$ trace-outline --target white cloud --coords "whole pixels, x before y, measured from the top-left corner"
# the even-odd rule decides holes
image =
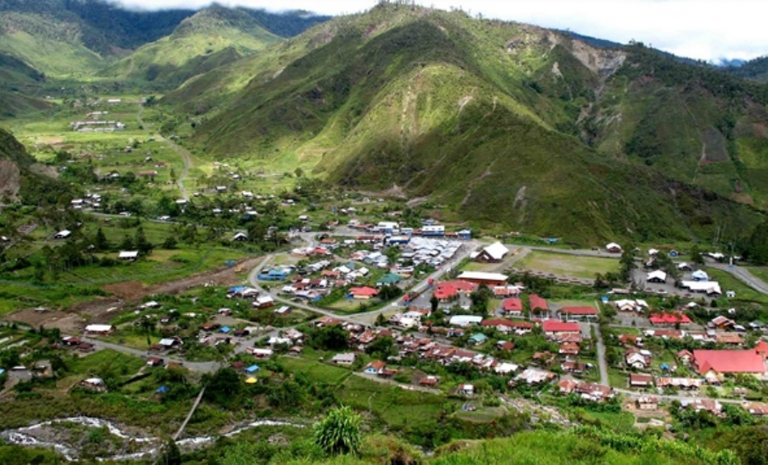
[[[625,43],[633,39],[682,56],[710,60],[726,57],[747,59],[768,54],[768,28],[764,27],[765,9],[759,0],[508,0],[415,0],[419,4],[445,9],[459,7],[474,14],[481,13],[485,16],[571,30],[583,34]],[[334,15],[360,12],[376,4],[378,0],[327,0],[323,1],[297,0],[223,0],[218,3],[230,5],[239,5],[272,10],[303,9],[318,13]],[[123,4],[150,9],[175,7],[196,8],[210,4],[211,0],[124,0]]]

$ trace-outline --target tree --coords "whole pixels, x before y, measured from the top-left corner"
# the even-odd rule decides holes
[[[176,174],[174,169],[172,168],[171,167],[169,176],[171,180],[171,181],[175,183],[177,178],[176,179]]]
[[[138,227],[136,231],[134,238],[134,245],[141,255],[148,255],[152,251],[154,247],[152,243],[147,240],[142,227]]]
[[[134,241],[128,235],[124,235],[123,241],[122,241],[120,245],[120,249],[127,251],[133,250],[134,248]]]
[[[757,226],[747,241],[745,249],[745,254],[752,263],[756,265],[763,265],[768,264],[768,221],[766,221]]]
[[[369,344],[365,349],[366,353],[376,358],[384,360],[391,355],[395,355],[397,353],[395,349],[394,340],[390,335],[386,337],[379,337]]]
[[[177,241],[175,237],[171,236],[168,236],[165,240],[162,245],[163,249],[171,250],[176,249],[177,245]]]
[[[99,227],[95,236],[94,241],[94,246],[96,251],[105,251],[110,249],[110,245],[101,227]]]
[[[311,345],[316,348],[320,349],[336,351],[347,349],[348,345],[349,333],[342,328],[340,324],[317,329],[311,333]]]
[[[180,451],[177,445],[173,439],[168,439],[163,449],[159,462],[160,465],[182,465],[182,460]]]
[[[301,167],[297,167],[294,173],[297,178],[299,178],[303,177],[304,173],[304,172]]]
[[[620,259],[621,271],[620,275],[623,282],[629,282],[632,278],[632,271],[636,268],[635,257],[634,244],[630,244],[623,247],[623,251]]]
[[[0,366],[4,367],[7,370],[19,365],[20,361],[20,355],[19,351],[17,347],[13,347],[5,350],[0,354]]]
[[[431,298],[430,297],[431,313],[435,314],[437,312],[439,304],[439,299],[433,294]]]
[[[152,345],[151,340],[151,334],[155,327],[154,321],[150,318],[142,318],[140,325],[146,336],[147,343],[148,347]]]
[[[314,426],[314,436],[316,444],[318,445],[328,453],[333,455],[351,453],[357,454],[361,440],[361,436],[360,427],[362,420],[361,416],[353,411],[349,406],[343,406],[332,409],[325,418],[318,422]]]
[[[705,264],[705,262],[702,254],[699,247],[695,244],[691,249],[689,253],[691,258],[690,261],[695,264],[700,266]]]
[[[203,383],[206,387],[204,398],[223,407],[229,407],[234,405],[242,389],[242,382],[236,371],[230,368],[222,368],[212,375],[204,375],[203,379]]]

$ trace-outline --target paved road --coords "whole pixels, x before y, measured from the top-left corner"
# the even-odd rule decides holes
[[[92,344],[98,349],[109,349],[135,356],[145,358],[151,355],[157,356],[167,361],[171,361],[183,363],[185,367],[189,368],[194,371],[209,373],[214,372],[219,368],[219,362],[192,362],[167,356],[166,354],[153,354],[149,352],[99,340],[85,337],[81,337],[81,340]]]
[[[731,266],[727,264],[712,262],[708,260],[706,266],[718,269],[727,272],[757,291],[768,295],[768,284],[759,278],[755,276],[746,268],[736,265]],[[570,255],[609,258],[619,259],[621,255],[606,252],[601,250],[571,250],[540,246],[534,246],[523,244],[519,244],[509,243],[509,247],[518,247],[524,249],[543,251]]]
[[[768,294],[768,284],[755,276],[746,268],[736,265],[731,266],[727,264],[712,263],[708,263],[707,266],[728,272],[744,283],[761,293]]]
[[[606,358],[606,349],[603,340],[599,325],[595,325],[595,332],[597,340],[596,344],[597,354],[597,360],[599,368],[600,374],[600,383],[604,385],[610,385],[607,367]]]
[[[179,146],[169,139],[164,138],[158,134],[157,138],[167,143],[182,159],[184,163],[184,167],[181,174],[177,178],[177,184],[184,199],[189,201],[189,196],[185,188],[183,183],[187,176],[191,163],[191,156],[188,151]],[[140,104],[139,110],[137,114],[137,121],[142,127],[146,128],[143,121],[142,117],[144,109],[143,105]]]
[[[672,401],[676,400],[681,401],[686,400],[709,399],[716,400],[721,403],[737,404],[741,404],[742,400],[715,398],[715,399],[705,396],[693,396],[681,394],[672,395],[662,394],[644,393],[622,389],[614,388],[614,391],[631,397],[638,397],[650,395],[659,399]]]

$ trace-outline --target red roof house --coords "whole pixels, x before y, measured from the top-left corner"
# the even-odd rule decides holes
[[[505,299],[502,303],[503,312],[507,313],[522,314],[523,310],[523,305],[522,301],[518,298],[511,298]]]
[[[542,324],[542,329],[545,334],[568,333],[580,333],[581,329],[577,323],[562,322],[553,320],[545,320]]]
[[[719,374],[734,373],[766,373],[766,368],[764,362],[764,358],[754,350],[694,350],[693,354],[695,366],[699,371],[703,375],[711,371]]]
[[[689,317],[680,312],[674,312],[672,313],[664,313],[651,315],[649,319],[652,324],[657,325],[665,325],[684,324],[688,324],[692,322]]]
[[[529,298],[530,308],[533,313],[536,313],[537,308],[540,311],[547,312],[549,311],[548,304],[546,300],[536,294],[530,294]]]
[[[755,351],[759,354],[764,357],[768,357],[768,344],[765,340],[760,340],[757,344],[755,348]]]
[[[560,311],[561,314],[572,317],[597,317],[598,313],[597,310],[591,307],[563,307]]]
[[[434,295],[437,299],[442,301],[449,300],[455,297],[460,293],[471,293],[476,289],[477,285],[464,281],[446,281],[437,283]]]
[[[362,287],[354,288],[350,289],[350,294],[356,299],[367,299],[377,296],[379,291],[377,289],[365,286],[366,287]]]

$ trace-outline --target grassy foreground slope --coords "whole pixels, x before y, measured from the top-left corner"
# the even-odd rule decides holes
[[[210,113],[210,119],[198,127],[195,140],[202,151],[219,157],[234,156],[257,160],[288,156],[334,182],[355,188],[387,190],[431,197],[459,219],[546,235],[556,235],[582,243],[600,239],[632,237],[638,239],[667,238],[684,239],[707,234],[714,224],[737,221],[748,229],[759,220],[752,210],[684,182],[672,180],[650,167],[600,156],[581,141],[578,120],[584,109],[595,101],[595,93],[626,59],[625,51],[595,49],[558,33],[524,25],[472,19],[462,13],[379,5],[367,14],[335,19],[264,53],[264,57],[249,61],[256,76],[241,90],[225,72],[202,75],[167,99],[172,103],[186,97],[219,95],[231,103]]]
[[[448,445],[437,451],[435,456],[421,460],[415,458],[405,449],[400,449],[395,452],[387,451],[382,440],[369,440],[363,445],[361,457],[343,456],[320,462],[314,462],[310,460],[290,462],[291,465],[307,464],[340,465],[359,465],[375,463],[389,463],[447,465],[503,464],[508,465],[566,465],[579,464],[636,465],[648,464],[669,465],[739,464],[738,458],[730,451],[714,452],[680,442],[660,440],[651,437],[641,438],[636,436],[620,435],[586,428],[575,431],[550,431],[542,430],[518,433],[509,438],[478,441],[459,441]]]
[[[136,78],[163,83],[165,85],[177,85],[193,76],[228,64],[277,42],[282,39],[261,27],[252,16],[242,10],[230,9],[214,5],[182,21],[173,33],[157,41],[145,45],[129,56],[102,72],[102,76],[121,78]]]

